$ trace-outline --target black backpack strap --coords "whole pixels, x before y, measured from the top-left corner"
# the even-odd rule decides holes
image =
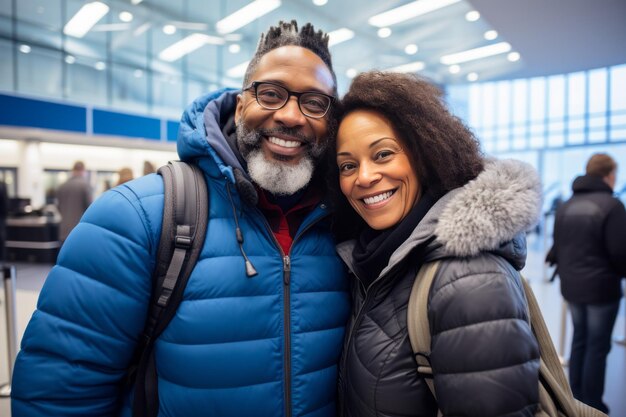
[[[134,378],[135,385],[134,390],[133,417],[157,417],[159,408],[157,377],[153,354],[154,343],[173,318],[180,303],[189,277],[196,263],[204,243],[208,218],[209,201],[208,188],[201,170],[195,165],[177,161],[170,161],[167,165],[160,167],[158,172],[164,179],[164,207],[160,240],[157,256],[151,300],[146,323],[136,354],[136,362],[130,378]]]

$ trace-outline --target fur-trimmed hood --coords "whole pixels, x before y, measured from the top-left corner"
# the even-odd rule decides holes
[[[382,270],[381,275],[399,263],[417,247],[429,242],[424,253],[428,261],[448,257],[471,257],[483,251],[496,252],[509,260],[516,268],[521,269],[525,261],[526,251],[523,233],[530,229],[538,222],[542,205],[542,196],[540,179],[535,169],[528,164],[517,160],[499,160],[491,159],[486,161],[484,170],[479,176],[462,187],[451,191],[439,199],[420,222],[408,239],[391,255],[388,267]],[[351,266],[352,251],[355,241],[349,241],[338,246],[338,251],[344,260]]]

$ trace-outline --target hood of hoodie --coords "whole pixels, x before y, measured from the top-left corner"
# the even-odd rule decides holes
[[[465,185],[449,192],[439,199],[417,226],[407,240],[394,251],[387,266],[381,271],[381,276],[401,262],[419,246],[425,246],[423,252],[426,262],[447,257],[472,257],[484,251],[493,252],[505,258],[518,270],[524,267],[526,252],[524,233],[535,225],[539,219],[542,203],[542,193],[541,184],[538,174],[528,163],[512,160],[487,160],[483,171],[476,178]],[[338,252],[350,268],[352,264],[352,251],[356,241],[349,241],[338,245]]]
[[[177,149],[180,159],[185,161],[210,157],[217,165],[222,174],[228,178],[233,184],[236,182],[234,169],[244,173],[245,171],[223,134],[223,127],[234,114],[236,106],[236,100],[239,90],[223,89],[203,96],[195,100],[184,112],[181,119],[177,141]]]

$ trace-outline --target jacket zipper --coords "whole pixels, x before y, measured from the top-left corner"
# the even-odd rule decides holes
[[[290,286],[291,264],[290,253],[296,242],[302,235],[316,224],[329,215],[328,213],[320,216],[312,221],[298,234],[293,238],[289,252],[286,256],[282,249],[263,213],[257,209],[260,213],[266,227],[272,237],[275,244],[281,255],[283,263],[283,282],[284,342],[284,374],[283,378],[284,386],[285,417],[292,417],[291,390],[291,336],[290,329],[291,325],[290,304]]]
[[[341,386],[339,391],[340,399],[340,410],[339,415],[343,415],[345,406],[343,396],[344,387],[343,386],[345,378],[343,374],[346,369],[347,356],[353,341],[353,335],[354,331],[359,325],[363,318],[362,314],[371,297],[369,295],[375,292],[373,291],[375,284],[381,281],[382,276],[377,277],[370,285],[369,288],[366,289],[361,279],[353,272],[352,272],[359,284],[360,289],[362,290],[364,295],[363,300],[358,310],[353,323],[348,332],[347,344],[343,350],[341,360],[341,372],[339,375],[340,384]]]

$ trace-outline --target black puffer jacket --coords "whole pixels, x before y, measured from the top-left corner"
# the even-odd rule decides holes
[[[437,416],[437,407],[447,416],[532,416],[538,402],[539,351],[528,322],[523,292],[517,271],[524,266],[526,249],[523,232],[535,223],[540,209],[541,189],[536,172],[526,164],[515,161],[488,162],[484,172],[475,180],[441,198],[421,221],[408,239],[392,255],[389,264],[366,291],[356,276],[353,282],[353,309],[340,366],[340,415],[345,417],[394,416]],[[413,281],[422,262],[443,259],[430,292],[428,311],[432,333],[431,359],[438,402],[433,398],[425,382],[417,373],[406,327],[407,303]],[[337,249],[350,267],[354,242],[346,242]]]
[[[612,190],[601,178],[592,176],[579,176],[572,184],[573,196],[558,209],[555,220],[554,241],[554,251],[556,258],[558,272],[561,279],[561,290],[564,297],[569,302],[585,304],[598,304],[618,301],[622,295],[620,278],[626,275],[626,211],[623,204],[612,195]]]

